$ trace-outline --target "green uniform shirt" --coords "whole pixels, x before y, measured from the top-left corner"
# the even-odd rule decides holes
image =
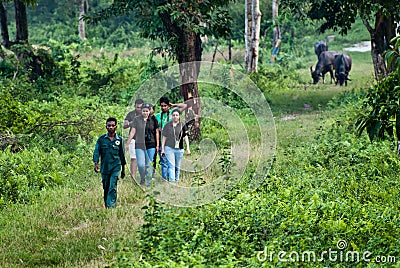
[[[99,158],[101,159],[101,163],[100,172],[103,174],[110,174],[118,170],[121,170],[121,165],[126,165],[125,153],[123,143],[124,143],[123,138],[116,134],[113,140],[111,141],[108,134],[104,134],[98,138],[95,149],[93,155],[93,162],[99,162]]]

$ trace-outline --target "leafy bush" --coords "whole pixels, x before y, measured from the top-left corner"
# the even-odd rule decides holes
[[[385,52],[385,58],[387,61],[387,65],[389,66],[393,66],[396,71],[397,68],[397,72],[400,72],[400,36],[395,36],[391,41],[393,48],[389,49]]]
[[[0,207],[10,203],[28,203],[33,201],[40,192],[40,190],[57,185],[62,183],[63,179],[63,168],[59,164],[63,162],[63,156],[55,149],[50,150],[50,152],[46,153],[38,148],[33,148],[30,150],[26,150],[16,153],[12,153],[7,150],[0,155],[0,182],[2,186],[0,190]]]
[[[276,89],[283,91],[298,87],[302,80],[300,76],[294,69],[288,68],[283,67],[279,65],[262,65],[257,73],[251,73],[250,77],[260,90],[265,94],[270,92]]]
[[[9,150],[5,150],[0,153],[0,182],[2,186],[0,190],[0,209],[12,203],[30,203],[35,201],[44,191],[60,185],[68,186],[72,189],[77,187],[81,189],[85,183],[82,179],[87,176],[88,167],[91,163],[92,149],[94,146],[93,142],[88,143],[83,139],[78,136],[75,147],[69,151],[66,147],[59,146],[60,150],[52,146],[57,143],[49,141],[49,139],[36,136],[30,136],[30,144],[25,143],[25,149],[15,153]]]
[[[369,89],[363,108],[358,116],[356,123],[358,134],[361,135],[364,130],[366,130],[371,141],[377,138],[382,139],[388,138],[393,139],[395,136],[399,141],[400,135],[400,85],[400,72],[394,72],[387,77],[381,80],[374,86]]]

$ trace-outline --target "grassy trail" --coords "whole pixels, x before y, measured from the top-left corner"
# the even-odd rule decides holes
[[[101,178],[92,171],[92,162],[87,158],[88,175],[85,179],[88,186],[84,189],[66,187],[44,192],[36,204],[11,206],[1,212],[0,227],[0,267],[95,267],[104,266],[108,260],[112,260],[116,244],[128,241],[135,241],[135,235],[142,222],[144,199],[144,194],[129,177],[119,181],[118,190],[118,205],[116,209],[108,210],[103,209]],[[273,93],[270,97],[272,110],[274,114],[278,137],[278,158],[286,146],[293,144],[293,140],[303,143],[312,138],[338,111],[326,110],[328,101],[334,96],[345,90],[349,90],[354,87],[365,87],[370,81],[372,68],[368,61],[371,56],[367,53],[354,53],[353,62],[363,62],[354,65],[352,73],[353,80],[347,88],[327,84],[310,85],[304,90],[296,89],[286,92]],[[301,70],[304,76],[309,76],[309,71]]]
[[[105,265],[107,261],[111,259],[117,242],[122,243],[134,239],[137,230],[142,222],[143,193],[129,177],[119,181],[118,190],[118,201],[116,209],[105,210],[103,206],[100,176],[90,173],[88,177],[88,188],[80,190],[63,189],[51,190],[43,193],[41,198],[36,204],[11,206],[3,212],[1,221],[3,225],[1,229],[0,267],[52,267],[97,267]],[[309,111],[291,104],[287,108],[283,104],[277,108],[282,112],[275,117],[278,136],[278,156],[280,149],[285,147],[294,139],[304,142],[313,137],[324,121],[332,116],[321,108]],[[301,103],[304,96],[300,96],[295,103]],[[340,91],[334,91],[329,94],[329,98]],[[313,93],[318,95],[321,91],[317,89]]]
[[[89,175],[89,188],[80,190],[62,189],[52,190],[45,192],[37,203],[30,205],[20,205],[12,206],[2,212],[2,219],[0,255],[0,267],[44,267],[48,266],[65,267],[95,267],[102,266],[105,257],[113,251],[115,242],[133,238],[136,231],[142,222],[142,216],[143,198],[141,190],[128,178],[119,181],[118,191],[118,208],[106,211],[103,206],[100,176]]]

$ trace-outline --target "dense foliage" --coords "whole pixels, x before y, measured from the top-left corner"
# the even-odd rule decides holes
[[[356,123],[359,134],[366,130],[371,141],[377,138],[383,139],[387,138],[391,139],[395,138],[399,139],[400,135],[400,106],[399,102],[400,98],[400,76],[398,72],[394,72],[386,78],[382,79],[378,84],[370,88],[364,104],[364,109],[360,112],[359,117]]]
[[[397,139],[398,143],[398,152],[400,155],[400,73],[399,57],[400,47],[400,37],[393,38],[393,48],[386,52],[387,65],[394,65],[394,71],[387,77],[383,79],[369,89],[368,93],[364,102],[364,107],[360,111],[356,123],[358,134],[361,135],[365,129],[371,141],[375,139],[385,139],[387,138],[392,140]]]
[[[276,161],[263,186],[254,192],[248,192],[246,185],[239,185],[229,194],[215,203],[195,208],[179,208],[164,206],[149,198],[144,210],[144,224],[140,226],[138,236],[134,235],[132,221],[142,223],[141,213],[132,213],[135,207],[142,206],[140,192],[133,183],[124,185],[132,191],[121,198],[125,204],[114,210],[105,210],[101,208],[100,178],[93,178],[91,155],[96,137],[104,131],[104,119],[112,115],[123,120],[125,109],[136,89],[155,73],[172,63],[155,57],[145,58],[146,49],[129,54],[124,47],[143,46],[144,39],[137,39],[130,18],[121,18],[89,27],[89,43],[81,43],[76,37],[76,13],[72,2],[43,1],[31,11],[40,13],[31,17],[31,40],[48,46],[34,51],[36,56],[44,60],[43,76],[32,77],[9,51],[1,50],[0,73],[0,191],[1,235],[8,242],[3,245],[0,266],[97,266],[91,262],[102,258],[109,260],[109,266],[122,267],[209,267],[218,265],[227,267],[292,266],[352,266],[377,265],[375,256],[399,256],[399,184],[397,178],[400,171],[400,163],[390,140],[371,143],[365,136],[357,137],[352,133],[355,114],[362,112],[366,117],[383,122],[378,126],[400,129],[393,125],[394,117],[386,112],[398,111],[398,74],[394,74],[368,91],[366,106],[360,110],[360,99],[365,97],[364,93],[350,92],[328,105],[334,111],[341,110],[341,116],[332,119],[335,123],[312,131],[316,136],[305,142],[298,138],[282,140]],[[291,114],[290,101],[304,97],[293,110],[307,114],[302,105],[319,89],[307,85],[307,77],[301,74],[313,55],[312,46],[317,37],[312,35],[313,25],[291,24],[287,21],[288,28],[293,27],[296,34],[291,44],[289,30],[282,46],[283,50],[275,65],[265,64],[251,77],[273,106],[277,103],[273,97],[281,95],[286,106],[277,111]],[[347,241],[347,247],[341,251],[373,252],[371,263],[363,263],[330,261],[307,263],[279,262],[276,254],[280,251],[315,251],[318,255],[329,249],[337,250],[339,240]],[[218,100],[236,109],[246,125],[253,125],[240,98],[224,87],[201,85],[199,90],[203,96]],[[220,133],[221,126],[210,120],[203,123],[203,135],[214,140],[220,149],[230,144],[226,137]],[[331,45],[338,47],[343,42],[351,42],[365,36],[365,32],[358,32],[342,39],[337,38]],[[92,50],[90,45],[115,49],[112,54]],[[104,249],[105,243],[113,245],[115,236],[123,241],[115,243],[117,254],[110,248]],[[229,168],[229,161],[220,157],[221,170]],[[171,100],[178,101],[182,97],[175,91],[170,93]],[[271,251],[275,252],[274,258],[258,259]],[[57,197],[56,189],[63,189],[64,197]],[[334,88],[322,88],[327,97]],[[251,167],[246,174],[246,179],[252,175]],[[82,196],[89,192],[89,196],[82,203]],[[28,216],[36,217],[32,224]],[[107,1],[103,1],[99,8],[104,7]],[[301,126],[299,132],[310,126]],[[98,7],[95,0],[91,7]],[[241,42],[234,42],[237,49]],[[64,224],[58,227],[57,220]]]
[[[310,142],[300,142],[291,148],[286,148],[284,154],[280,156],[264,186],[255,193],[250,193],[240,189],[213,204],[194,208],[174,208],[163,206],[152,200],[146,210],[145,223],[140,231],[138,244],[126,245],[120,251],[115,267],[128,265],[150,267],[213,266],[258,267],[264,265],[289,267],[302,264],[323,267],[340,264],[341,266],[368,265],[362,258],[345,261],[348,252],[372,252],[371,263],[378,263],[377,257],[399,256],[399,241],[394,234],[399,233],[399,201],[394,197],[399,195],[399,184],[396,178],[400,170],[400,161],[387,142],[372,144],[366,139],[358,139],[355,134],[348,133],[346,115],[337,119],[343,124],[335,124],[323,131]],[[295,262],[295,257],[289,259],[289,252],[298,251],[301,260],[303,252],[313,251],[316,255],[316,260]],[[323,261],[321,253],[330,249],[337,250],[337,260],[332,260],[326,255]],[[287,262],[279,261],[277,255],[279,251],[287,252],[286,258]],[[356,95],[348,94],[342,102],[348,105],[352,98],[357,99]],[[338,241],[345,241],[346,248],[338,248]],[[340,252],[346,256],[340,259]]]
[[[152,62],[133,61],[128,58],[121,59],[118,53],[110,58],[103,54],[94,57],[90,60],[81,61],[73,52],[74,45],[69,46],[53,41],[50,49],[36,52],[45,55],[51,61],[51,66],[43,64],[44,75],[33,79],[29,70],[19,69],[19,62],[8,53],[0,68],[2,74],[0,88],[0,113],[2,120],[0,124],[0,147],[2,151],[0,157],[0,182],[3,186],[0,191],[0,207],[13,203],[29,203],[35,200],[43,190],[59,185],[65,185],[70,183],[74,176],[91,157],[91,153],[87,148],[91,146],[94,139],[101,133],[105,131],[101,123],[109,116],[120,118],[121,122],[125,111],[124,107],[130,102],[132,96],[142,81],[157,70],[153,68]],[[111,104],[122,104],[122,106],[116,106]]]

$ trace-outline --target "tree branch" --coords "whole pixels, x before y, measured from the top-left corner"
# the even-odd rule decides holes
[[[88,118],[80,121],[65,121],[47,122],[43,122],[39,124],[36,125],[28,131],[25,133],[30,133],[37,128],[42,127],[47,127],[43,134],[45,134],[49,132],[52,128],[59,126],[77,126],[81,125],[86,124],[93,121],[93,118],[91,117]]]
[[[366,17],[362,14],[360,14],[361,20],[362,18],[363,23],[366,27],[370,34],[374,34],[375,32],[375,31],[371,26]]]

